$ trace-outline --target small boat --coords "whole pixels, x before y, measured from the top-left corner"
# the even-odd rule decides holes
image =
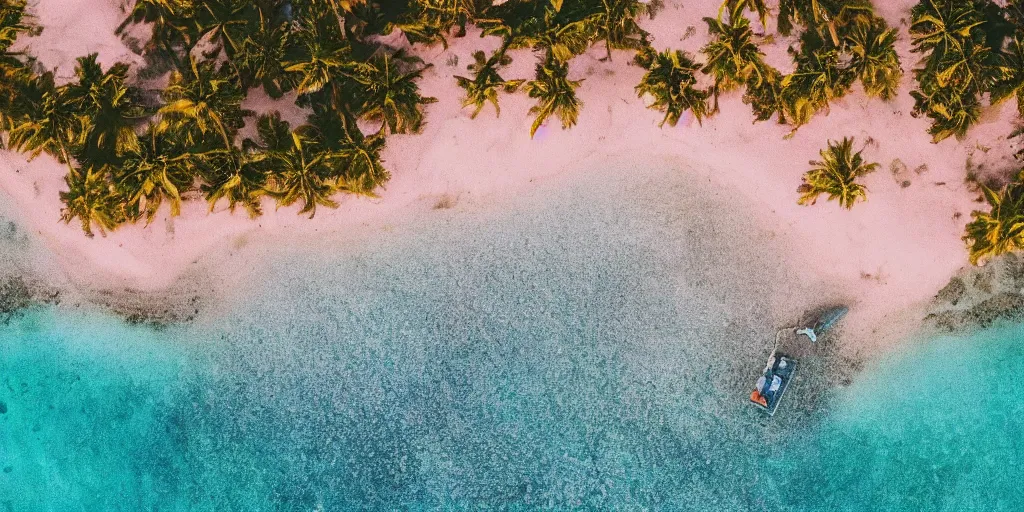
[[[849,309],[845,306],[838,306],[827,309],[820,314],[814,324],[810,327],[806,327],[795,331],[796,333],[805,335],[810,339],[812,343],[816,342],[818,336],[823,334],[833,327],[836,323],[848,313]]]
[[[796,359],[773,351],[761,375],[758,379],[750,396],[750,401],[769,415],[773,416],[779,405],[795,374],[798,362]]]
[[[786,332],[806,335],[812,343],[816,343],[817,337],[831,329],[850,310],[845,306],[839,306],[825,309],[811,326],[799,329],[795,328],[789,328],[781,330],[776,334],[776,341],[762,374],[758,379],[750,396],[750,401],[769,415],[773,416],[793,379],[798,365],[798,360],[794,357],[780,351],[780,336]],[[796,350],[792,345],[790,348]]]

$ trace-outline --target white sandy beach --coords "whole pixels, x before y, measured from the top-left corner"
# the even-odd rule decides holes
[[[27,163],[23,155],[0,151],[0,189],[16,201],[26,226],[36,232],[59,258],[68,276],[84,287],[160,291],[197,266],[214,273],[253,267],[260,251],[247,251],[228,257],[223,249],[248,244],[276,244],[274,235],[311,236],[393,226],[414,215],[429,215],[440,200],[460,208],[480,208],[533,187],[544,187],[602,165],[666,166],[735,192],[735,200],[749,202],[761,215],[751,220],[792,240],[792,264],[821,280],[833,283],[854,304],[853,325],[863,335],[878,327],[886,317],[919,320],[920,314],[898,315],[919,309],[956,271],[969,263],[961,235],[979,196],[964,183],[967,166],[992,175],[1015,170],[1014,149],[1006,140],[1014,119],[1013,102],[989,110],[965,140],[931,144],[927,119],[911,118],[913,82],[910,71],[919,56],[911,54],[905,23],[914,0],[875,1],[880,14],[903,31],[899,46],[905,72],[904,84],[896,101],[869,100],[857,89],[787,140],[789,128],[770,122],[753,124],[750,108],[741,102],[739,91],[722,97],[721,113],[699,125],[685,119],[676,127],[659,128],[660,113],[646,109],[633,90],[642,74],[627,52],[616,52],[612,62],[601,62],[603,47],[573,61],[572,76],[586,80],[579,92],[584,105],[578,126],[565,132],[552,122],[531,141],[529,134],[531,101],[522,94],[502,97],[500,119],[488,107],[474,120],[460,107],[462,91],[451,77],[464,73],[474,51],[496,48],[498,41],[470,36],[452,40],[450,48],[418,48],[416,53],[433,64],[421,84],[424,93],[440,100],[427,108],[427,123],[422,134],[391,136],[384,157],[393,178],[377,199],[342,197],[338,210],[321,209],[314,220],[296,214],[297,208],[275,210],[268,202],[265,216],[251,221],[243,212],[229,213],[223,205],[210,215],[201,197],[187,202],[178,218],[168,219],[166,210],[150,225],[127,225],[105,237],[85,238],[78,225],[59,222],[64,168],[46,155]],[[105,66],[120,60],[142,63],[113,33],[123,17],[120,0],[36,0],[31,5],[44,33],[18,43],[65,79],[72,74],[75,57],[96,51]],[[868,160],[881,163],[881,169],[867,178],[868,201],[846,211],[822,198],[816,206],[796,205],[799,180],[829,139],[854,136]],[[646,24],[656,48],[681,48],[695,54],[707,39],[703,17],[717,14],[718,0],[669,0],[657,18]],[[302,116],[286,97],[278,106],[254,92],[247,107],[260,111],[278,109],[295,124]],[[529,77],[535,62],[530,53],[519,51],[503,77]],[[773,66],[787,66],[786,41],[764,47]],[[907,169],[895,177],[889,168],[897,158]],[[694,36],[683,38],[689,27],[696,27]],[[711,213],[691,210],[685,214],[697,216]]]

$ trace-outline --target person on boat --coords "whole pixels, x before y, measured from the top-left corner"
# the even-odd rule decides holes
[[[781,388],[782,380],[777,374],[772,377],[771,383],[768,390],[766,394],[771,397],[774,397],[777,392]]]

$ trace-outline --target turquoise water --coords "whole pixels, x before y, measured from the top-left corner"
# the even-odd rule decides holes
[[[255,510],[607,509],[630,510],[1014,510],[1018,496],[1013,469],[1022,465],[1022,411],[1013,391],[1024,372],[1021,326],[1007,326],[970,337],[908,341],[908,349],[872,364],[846,389],[833,385],[836,358],[807,359],[777,418],[767,421],[745,404],[749,382],[764,360],[772,331],[794,315],[778,306],[815,287],[803,282],[778,257],[788,249],[772,234],[753,229],[740,207],[721,208],[728,192],[684,187],[676,173],[634,174],[628,179],[607,173],[577,186],[481,211],[434,212],[430,218],[344,246],[327,240],[279,250],[220,308],[187,325],[160,328],[132,325],[102,313],[54,307],[32,308],[0,328],[0,501],[0,510]],[[688,207],[714,213],[694,218]]]

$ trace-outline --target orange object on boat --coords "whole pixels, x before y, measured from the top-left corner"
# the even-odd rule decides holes
[[[764,396],[760,394],[758,390],[753,390],[750,396],[750,400],[763,406],[767,408],[767,401]]]

